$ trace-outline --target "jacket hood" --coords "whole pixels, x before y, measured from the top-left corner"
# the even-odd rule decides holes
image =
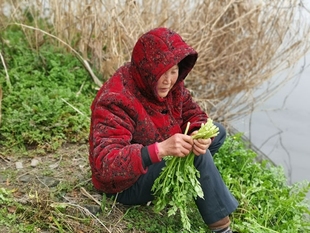
[[[174,65],[179,64],[179,76],[177,81],[173,88],[177,88],[177,84],[183,80],[184,80],[195,64],[198,56],[197,52],[187,44],[184,41],[176,32],[166,28],[156,28],[146,33],[139,38],[133,49],[131,60],[131,67],[133,78],[137,84],[142,94],[150,98],[155,98],[159,100],[161,99],[158,95],[156,89],[156,83],[162,75]]]

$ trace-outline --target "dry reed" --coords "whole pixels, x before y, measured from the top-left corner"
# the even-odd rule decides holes
[[[161,26],[169,27],[182,35],[185,40],[199,52],[199,58],[193,71],[186,80],[186,84],[192,91],[195,98],[214,119],[227,123],[235,119],[243,117],[268,98],[283,84],[295,76],[294,65],[309,51],[310,25],[307,21],[309,15],[301,1],[295,0],[221,0],[215,1],[209,0],[201,1],[197,0],[163,1],[105,0],[100,1],[90,0],[53,0],[45,1],[41,0],[9,1],[0,0],[2,7],[7,1],[8,10],[1,15],[0,26],[4,27],[9,22],[26,23],[25,16],[32,16],[31,26],[41,28],[43,18],[46,25],[42,28],[62,40],[78,51],[85,60],[102,73],[102,80],[110,77],[119,66],[130,59],[131,50],[135,42],[140,35],[150,29]],[[23,28],[30,44],[36,49],[46,40],[41,30],[31,31],[27,28]],[[268,90],[258,93],[256,90],[268,81]],[[274,76],[284,70],[281,76]]]

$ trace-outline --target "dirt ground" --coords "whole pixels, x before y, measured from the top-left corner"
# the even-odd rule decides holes
[[[88,144],[82,145],[68,144],[54,152],[48,153],[28,152],[24,154],[0,154],[0,187],[4,187],[7,190],[11,190],[16,202],[21,204],[22,210],[16,205],[12,205],[6,206],[9,213],[16,213],[20,220],[24,224],[32,224],[37,226],[37,232],[59,232],[60,224],[62,228],[67,229],[63,232],[123,232],[126,227],[122,222],[123,213],[126,208],[116,203],[110,204],[108,200],[105,208],[107,212],[103,214],[99,214],[102,210],[102,195],[94,190],[90,178],[90,168],[88,162]],[[0,220],[0,228],[2,233],[7,232],[11,232],[8,226],[1,226]]]

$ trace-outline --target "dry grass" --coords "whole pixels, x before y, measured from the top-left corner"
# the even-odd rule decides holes
[[[26,228],[34,225],[37,230],[32,232],[50,233],[55,232],[75,232],[79,233],[88,232],[115,233],[130,232],[126,230],[128,223],[124,220],[124,216],[129,207],[124,206],[109,199],[103,202],[103,195],[94,190],[90,181],[90,170],[87,157],[88,149],[88,145],[67,144],[52,153],[46,153],[42,156],[31,154],[24,156],[17,153],[11,154],[6,154],[3,158],[0,153],[0,187],[8,190],[12,190],[15,203],[11,205],[1,202],[0,207],[4,209],[8,208],[10,214],[16,214],[17,221],[15,225],[24,225],[18,230],[17,226],[14,226],[10,229],[6,228],[4,222],[0,220],[0,225],[1,233],[16,232],[31,232]],[[34,156],[40,162],[36,167],[29,166]],[[20,162],[24,165],[22,169],[16,169],[16,161]],[[92,210],[99,211],[100,214],[96,215]],[[106,206],[102,212],[103,205]],[[18,207],[20,203],[23,207]],[[5,179],[1,179],[4,175]],[[13,220],[8,217],[8,220]]]
[[[300,0],[220,0],[216,1],[182,0],[176,2],[167,0],[158,1],[146,0],[142,1],[126,0],[121,1],[109,0],[83,0],[79,1],[63,0],[38,1],[40,0],[10,1],[0,0],[0,4],[7,2],[11,6],[9,10],[11,19],[17,23],[26,24],[24,11],[28,10],[27,16],[35,18],[27,25],[41,30],[29,30],[29,27],[23,27],[31,45],[37,49],[47,38],[42,30],[46,30],[59,39],[54,41],[61,46],[65,45],[59,41],[64,41],[79,53],[85,62],[89,62],[94,69],[100,70],[103,76],[98,79],[102,81],[112,75],[119,66],[130,59],[131,50],[138,37],[149,29],[160,26],[170,27],[182,35],[185,40],[199,52],[199,59],[193,71],[187,80],[187,84],[197,100],[215,120],[220,120],[227,123],[251,112],[255,106],[261,103],[273,94],[283,84],[294,76],[293,68],[299,59],[309,51],[310,24],[306,22],[310,15]],[[258,94],[254,91],[284,69],[287,72],[268,83],[268,91],[264,91]],[[3,28],[8,21],[2,12],[0,23]],[[44,23],[40,22],[39,18],[44,19]],[[52,26],[48,30],[46,25]]]

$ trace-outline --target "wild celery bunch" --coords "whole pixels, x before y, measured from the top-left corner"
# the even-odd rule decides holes
[[[166,164],[159,176],[155,181],[152,188],[155,196],[154,205],[155,212],[159,212],[168,206],[168,216],[175,215],[178,210],[180,211],[181,221],[184,229],[190,231],[191,225],[187,213],[187,203],[193,199],[205,197],[200,183],[198,179],[200,175],[199,171],[195,168],[194,163],[195,154],[191,151],[186,157],[182,158],[181,157],[169,156],[165,157]],[[209,118],[206,124],[201,124],[200,128],[196,134],[191,137],[194,139],[206,139],[214,137],[218,134],[219,130],[217,126],[214,125],[212,119]],[[190,124],[188,123],[185,132],[186,135]]]

